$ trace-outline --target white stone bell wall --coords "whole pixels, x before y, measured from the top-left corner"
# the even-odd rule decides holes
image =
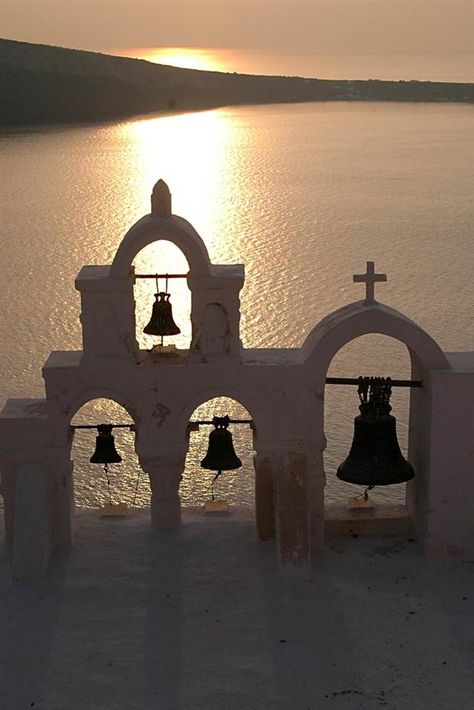
[[[261,540],[276,539],[278,558],[283,568],[307,577],[311,569],[311,554],[324,548],[324,398],[326,375],[332,358],[348,341],[367,333],[380,333],[400,340],[410,349],[413,379],[423,380],[423,387],[411,391],[409,445],[409,458],[416,471],[415,479],[407,484],[407,504],[423,548],[429,556],[474,559],[474,353],[444,354],[430,336],[405,316],[374,300],[374,282],[386,280],[369,261],[366,275],[358,275],[355,280],[366,283],[367,299],[350,304],[327,316],[312,330],[301,349],[244,350],[240,338],[240,291],[244,282],[243,265],[211,265],[204,242],[189,223],[171,213],[171,195],[162,181],[153,192],[152,211],[128,230],[111,266],[86,266],[75,283],[81,294],[82,352],[52,352],[43,368],[46,399],[9,400],[0,414],[0,468],[7,541],[11,550],[13,575],[23,578],[38,577],[45,572],[54,549],[70,544],[73,532],[73,465],[70,458],[72,416],[87,401],[103,397],[116,401],[126,409],[135,423],[137,455],[152,484],[151,523],[158,531],[181,525],[180,483],[189,442],[189,420],[199,404],[222,395],[239,401],[251,415],[254,434],[257,533]],[[175,358],[155,358],[146,351],[139,351],[136,344],[133,259],[142,248],[159,239],[169,239],[184,252],[190,268],[187,277],[192,296],[192,342],[190,351],[180,351]]]

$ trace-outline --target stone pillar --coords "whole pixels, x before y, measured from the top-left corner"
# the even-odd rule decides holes
[[[301,573],[308,578],[311,573],[311,554],[310,526],[308,498],[308,470],[306,453],[298,448],[280,453],[275,457],[276,473],[276,495],[278,552],[281,565],[286,569]]]
[[[74,462],[69,458],[69,452],[64,452],[64,458],[58,458],[51,462],[50,474],[53,480],[52,505],[52,524],[53,544],[54,548],[59,547],[68,546],[72,543],[74,515],[74,496],[73,473]]]
[[[110,278],[110,266],[84,266],[74,283],[81,294],[81,318],[83,337],[83,356],[82,361],[86,363],[97,362],[97,358],[104,357],[136,362],[138,358],[138,346],[135,333],[135,304],[133,291],[134,279],[133,270],[126,278]]]
[[[19,579],[31,579],[43,576],[47,570],[53,547],[52,510],[53,478],[48,471],[44,461],[35,456],[35,459],[23,459],[17,462],[12,571],[13,576]]]
[[[239,294],[244,282],[244,273],[242,265],[212,265],[212,276],[188,276],[188,285],[192,294],[192,332],[191,355],[193,362],[207,362],[218,361],[222,358],[240,360],[242,347],[240,336],[240,305]]]
[[[275,514],[274,507],[275,503],[274,469],[270,453],[257,452],[254,456],[255,480],[255,499],[256,521],[258,536],[261,540],[269,540],[275,538]]]
[[[11,552],[13,547],[14,527],[15,501],[16,483],[16,467],[13,459],[9,458],[1,461],[1,486],[0,491],[3,498],[4,506],[5,539],[8,548]]]
[[[324,493],[326,482],[323,453],[327,445],[326,438],[324,437],[320,444],[315,443],[309,446],[307,450],[308,492],[308,501],[311,535],[311,548],[313,552],[319,552],[324,548],[325,538],[325,506]]]
[[[143,470],[148,473],[150,479],[151,493],[151,517],[152,527],[163,530],[179,527],[181,523],[181,502],[179,494],[179,487],[185,463],[185,455],[177,454],[147,459],[139,459]]]
[[[51,555],[56,547],[70,544],[72,535],[73,505],[72,466],[67,447],[58,449],[36,449],[29,451],[17,452],[15,459],[15,474],[10,486],[10,497],[14,491],[14,504],[11,499],[8,504],[7,537],[12,547],[12,576],[22,579],[38,578],[46,573]]]

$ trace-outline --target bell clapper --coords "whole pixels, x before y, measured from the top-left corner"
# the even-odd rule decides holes
[[[218,470],[212,482],[210,487],[211,489],[211,500],[214,501],[215,501],[214,487],[214,484],[221,474],[223,472],[220,470]]]
[[[206,514],[222,514],[226,515],[231,513],[230,508],[228,501],[224,499],[216,500],[214,492],[214,484],[221,474],[223,472],[219,470],[216,474],[210,486],[211,492],[211,499],[204,502],[203,509]]]
[[[377,507],[375,503],[369,496],[369,491],[373,490],[374,486],[368,486],[362,493],[357,496],[348,499],[348,505],[349,509],[357,511],[362,510],[368,511],[369,510],[373,510]]]
[[[104,472],[106,476],[109,502],[110,507],[112,505],[111,492],[111,488],[109,474],[108,463],[104,463]]]
[[[136,484],[134,493],[134,497],[132,502],[132,506],[134,506],[136,501],[138,490],[140,480],[140,476],[141,470],[139,467],[138,470]]]

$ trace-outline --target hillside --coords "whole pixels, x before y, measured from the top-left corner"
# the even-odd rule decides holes
[[[159,65],[142,60],[115,57],[98,53],[0,39],[0,125],[9,126],[104,120],[157,111],[185,111],[225,105],[345,100],[394,101],[443,101],[474,102],[474,84],[463,84],[432,82],[354,81],[338,81],[289,77],[260,76],[191,70]]]

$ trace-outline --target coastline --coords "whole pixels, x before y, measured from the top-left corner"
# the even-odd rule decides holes
[[[78,125],[86,123],[123,120],[152,113],[185,113],[229,106],[287,104],[327,101],[441,103],[474,103],[474,83],[433,82],[429,81],[394,81],[373,79],[353,80],[339,80],[283,76],[268,76],[185,69],[152,63],[141,59],[133,59],[91,52],[0,39],[0,127],[26,127],[38,125]]]

